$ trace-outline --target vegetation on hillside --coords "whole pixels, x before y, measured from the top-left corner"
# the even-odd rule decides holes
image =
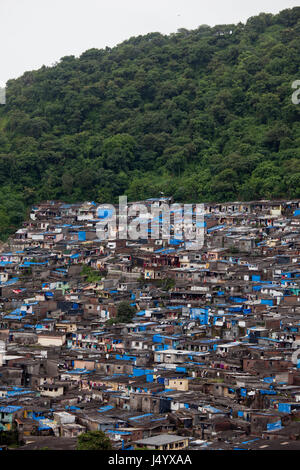
[[[83,276],[87,282],[92,283],[96,283],[101,281],[102,277],[99,271],[95,270],[89,266],[87,265],[83,265],[81,272],[81,276]]]
[[[116,317],[113,317],[108,320],[107,323],[109,325],[121,323],[130,323],[134,317],[136,313],[136,308],[126,301],[121,301],[118,305],[117,309],[117,313]]]
[[[78,58],[71,56],[63,57],[56,65],[25,73],[21,78],[7,82],[7,104],[0,107],[0,232],[2,239],[20,224],[29,206],[41,200],[58,199],[70,202],[89,200],[100,202],[116,202],[118,196],[124,194],[131,200],[171,193],[177,202],[239,200],[300,197],[300,106],[292,103],[292,83],[299,78],[300,36],[300,7],[282,11],[278,15],[264,14],[250,18],[246,24],[210,26],[202,25],[191,31],[183,29],[168,36],[157,33],[132,38],[113,48],[87,50]]]
[[[102,431],[88,431],[88,432],[80,434],[77,439],[77,446],[76,450],[112,450],[113,448],[110,440],[108,436]]]

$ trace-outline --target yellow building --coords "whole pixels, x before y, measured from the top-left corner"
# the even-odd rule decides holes
[[[169,379],[168,382],[167,388],[170,389],[172,389],[180,391],[188,391],[188,379],[184,378],[178,378],[174,379]]]

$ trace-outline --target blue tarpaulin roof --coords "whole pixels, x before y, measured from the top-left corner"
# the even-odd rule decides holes
[[[18,406],[2,406],[4,407],[0,407],[0,412],[7,413],[13,413],[17,411],[18,411],[24,407]]]

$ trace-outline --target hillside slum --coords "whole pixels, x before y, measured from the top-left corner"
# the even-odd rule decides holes
[[[96,203],[68,204],[58,201],[48,201],[33,207],[29,218],[7,243],[0,254],[0,432],[17,431],[25,448],[40,448],[54,442],[61,448],[75,448],[77,436],[88,430],[102,430],[109,436],[115,449],[252,449],[299,448],[300,430],[300,351],[297,357],[300,340],[300,200],[236,202],[204,205],[204,245],[198,249],[187,249],[185,240],[170,238],[128,240],[115,238],[99,239],[97,232],[99,216]],[[129,322],[117,322],[118,307],[122,302],[134,308],[134,313]]]

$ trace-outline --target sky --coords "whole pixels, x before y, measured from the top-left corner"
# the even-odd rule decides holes
[[[277,13],[283,9],[299,6],[299,0],[185,0],[0,0],[0,87],[3,87],[8,79],[20,77],[25,71],[39,69],[42,65],[51,66],[62,57],[69,55],[79,56],[86,49],[112,47],[131,37],[152,32],[160,32],[164,34],[175,32],[180,28],[194,29],[203,23],[212,26],[222,24],[236,24],[262,12]]]

